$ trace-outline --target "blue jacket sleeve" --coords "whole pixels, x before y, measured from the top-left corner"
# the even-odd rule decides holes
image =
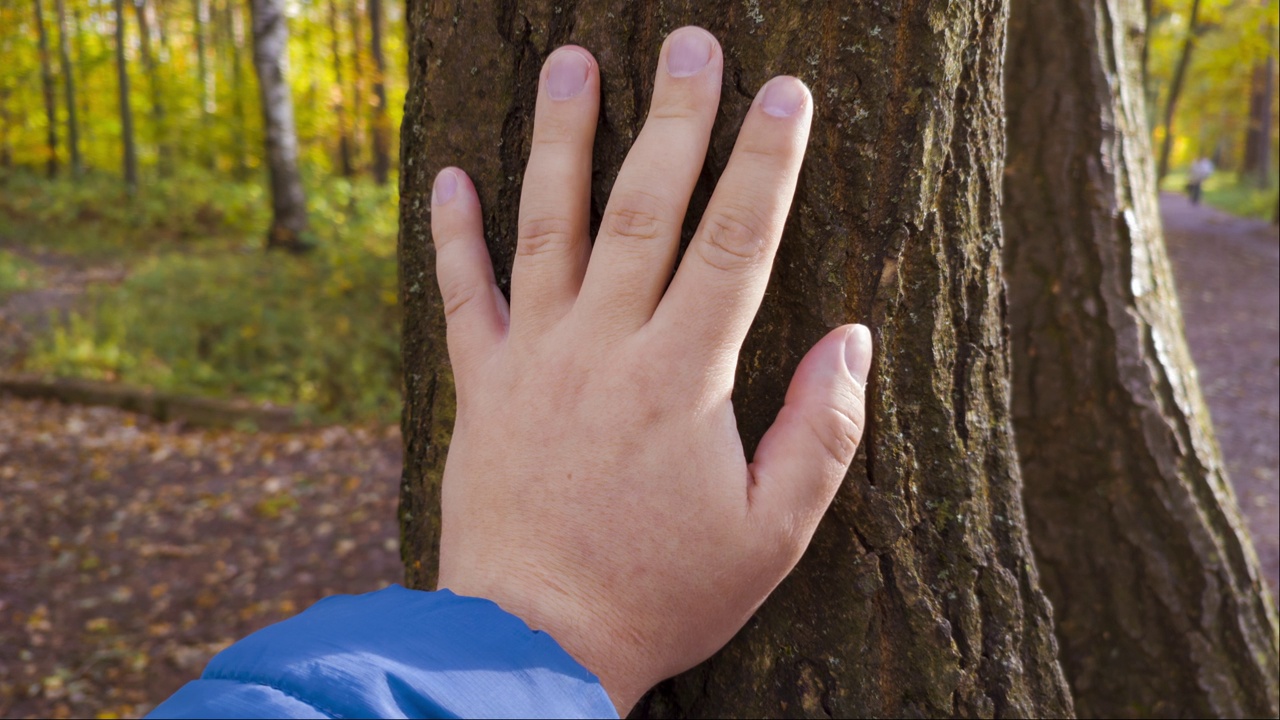
[[[530,630],[524,622],[487,600],[458,596],[449,591],[425,592],[395,586],[359,596],[335,596],[320,601],[299,615],[256,632],[215,656],[199,679],[188,683],[147,717],[222,718],[271,717],[320,718],[375,717],[618,717],[600,682],[545,633]]]

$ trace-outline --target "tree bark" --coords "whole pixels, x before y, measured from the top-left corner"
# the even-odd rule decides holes
[[[1276,59],[1273,55],[1255,66],[1252,77],[1249,119],[1246,134],[1243,175],[1253,186],[1260,188],[1269,188],[1271,183],[1272,127],[1272,112],[1275,90]]]
[[[1029,528],[1044,586],[1054,604],[1062,663],[1082,717],[1219,717],[1277,715],[1277,629],[1275,611],[1223,467],[1184,334],[1160,226],[1142,92],[1140,31],[1144,18],[1137,0],[1039,0],[1014,4],[1009,32],[1008,155],[1003,213],[1014,365],[1014,422],[1023,471]],[[1044,42],[1044,28],[1054,28],[1055,42]]]
[[[34,5],[38,39],[43,97],[46,115],[46,145],[47,149],[46,168],[47,176],[51,179],[56,178],[58,170],[57,141],[57,120],[55,83],[50,56],[49,44],[43,14],[42,0],[35,0]]]
[[[344,97],[346,92],[340,48],[340,39],[337,0],[329,0],[328,5],[332,55],[335,78],[335,89],[333,95],[333,108],[337,122],[339,134],[339,159],[342,176],[349,178],[354,175],[351,134],[345,106]]]
[[[400,513],[408,585],[434,587],[438,538],[439,484],[455,411],[429,227],[429,192],[434,173],[451,162],[463,165],[477,182],[499,283],[509,284],[522,173],[527,157],[540,65],[552,48],[570,41],[594,50],[601,66],[603,104],[596,142],[593,211],[596,224],[622,160],[643,122],[662,38],[681,24],[701,24],[721,39],[726,54],[721,113],[684,230],[687,242],[728,159],[739,124],[757,89],[774,73],[793,72],[809,83],[817,106],[809,151],[767,296],[740,358],[734,402],[748,454],[779,410],[792,371],[805,351],[830,328],[855,319],[868,323],[878,337],[863,448],[804,559],[742,632],[710,662],[655,689],[635,711],[640,716],[1067,716],[1073,709],[1056,657],[1050,608],[1041,591],[1026,535],[1010,416],[998,204],[1003,163],[1002,64],[1007,6],[1000,0],[955,0],[947,3],[887,2],[855,12],[844,2],[811,0],[770,7],[734,2],[571,3],[493,0],[450,6],[415,0],[408,2],[409,88],[402,128],[400,267],[405,313],[405,460]]]
[[[1156,178],[1157,186],[1168,172],[1174,133],[1174,121],[1177,105],[1199,32],[1198,21],[1201,0],[1192,0],[1187,32],[1166,100],[1163,117],[1164,135],[1161,145]]]
[[[286,72],[288,37],[287,21],[284,12],[284,0],[252,0],[252,18],[254,61],[258,80],[265,132],[266,159],[269,171],[273,211],[273,220],[267,239],[267,248],[299,249],[304,245],[302,235],[307,228],[306,201],[297,164],[298,149],[292,99]]]
[[[130,98],[129,78],[125,50],[126,29],[125,25],[124,0],[114,0],[116,46],[115,47],[120,105],[122,164],[127,193],[131,196],[136,195],[138,184],[138,173],[136,147]]]
[[[374,102],[373,115],[371,122],[373,146],[373,174],[376,182],[380,185],[385,185],[388,181],[391,163],[389,146],[390,122],[387,112],[387,97],[385,81],[386,73],[386,65],[383,50],[383,25],[382,0],[368,0],[368,10],[370,25],[370,50],[374,65],[374,75],[372,89]]]
[[[59,43],[60,65],[64,83],[64,94],[67,111],[67,142],[73,175],[78,177],[84,172],[80,152],[76,102],[75,79],[70,55],[65,7],[65,0],[56,0],[56,8],[59,33]]]

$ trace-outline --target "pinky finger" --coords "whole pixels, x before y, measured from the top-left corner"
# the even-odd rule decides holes
[[[490,352],[505,337],[509,314],[507,302],[495,282],[492,264],[484,238],[480,204],[474,186],[464,172],[456,168],[446,168],[437,175],[432,194],[432,232],[436,253],[436,271],[446,318],[449,353],[456,372],[458,366],[471,364]]]

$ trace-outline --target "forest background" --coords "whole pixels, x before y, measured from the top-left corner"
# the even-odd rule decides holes
[[[0,362],[2,391],[143,410],[168,424],[51,403],[19,403],[0,393],[0,513],[5,516],[0,596],[0,715],[136,714],[144,711],[230,640],[332,592],[362,590],[400,576],[394,512],[402,384],[396,254],[400,127],[407,80],[404,6],[386,0],[0,0]],[[1195,159],[1212,158],[1218,170],[1205,184],[1205,204],[1239,216],[1273,222],[1277,215],[1277,5],[1275,0],[1149,0],[1144,86],[1149,128],[1165,192],[1182,193]],[[281,118],[288,99],[288,126],[296,138],[296,170],[282,170],[267,141],[268,118]],[[254,28],[251,5],[283,9],[288,43],[273,50]],[[1270,495],[1240,494],[1247,512],[1274,516],[1275,462],[1268,459],[1252,471]],[[1178,287],[1208,299],[1245,280],[1206,269]],[[1223,325],[1274,322],[1256,307],[1220,301],[1209,310]],[[258,58],[280,51],[281,93],[262,86]],[[282,209],[273,187],[288,175],[298,201]],[[1224,226],[1210,224],[1197,252],[1229,254],[1211,241]],[[193,574],[192,557],[217,558],[204,574]],[[1224,374],[1215,366],[1204,380],[1211,395]],[[1264,395],[1255,404],[1274,417],[1276,400]],[[1274,574],[1274,536],[1261,553]],[[262,412],[240,401],[274,404]]]

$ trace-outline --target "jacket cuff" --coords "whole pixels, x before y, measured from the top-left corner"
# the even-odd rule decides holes
[[[459,596],[447,590],[433,592],[415,591],[394,585],[374,593],[326,598],[297,616],[254,633],[213,657],[200,679],[188,684],[151,713],[150,717],[305,715],[308,707],[317,714],[334,717],[617,717],[616,711],[598,680],[545,633],[536,631],[489,600]],[[209,705],[225,699],[221,708]]]

